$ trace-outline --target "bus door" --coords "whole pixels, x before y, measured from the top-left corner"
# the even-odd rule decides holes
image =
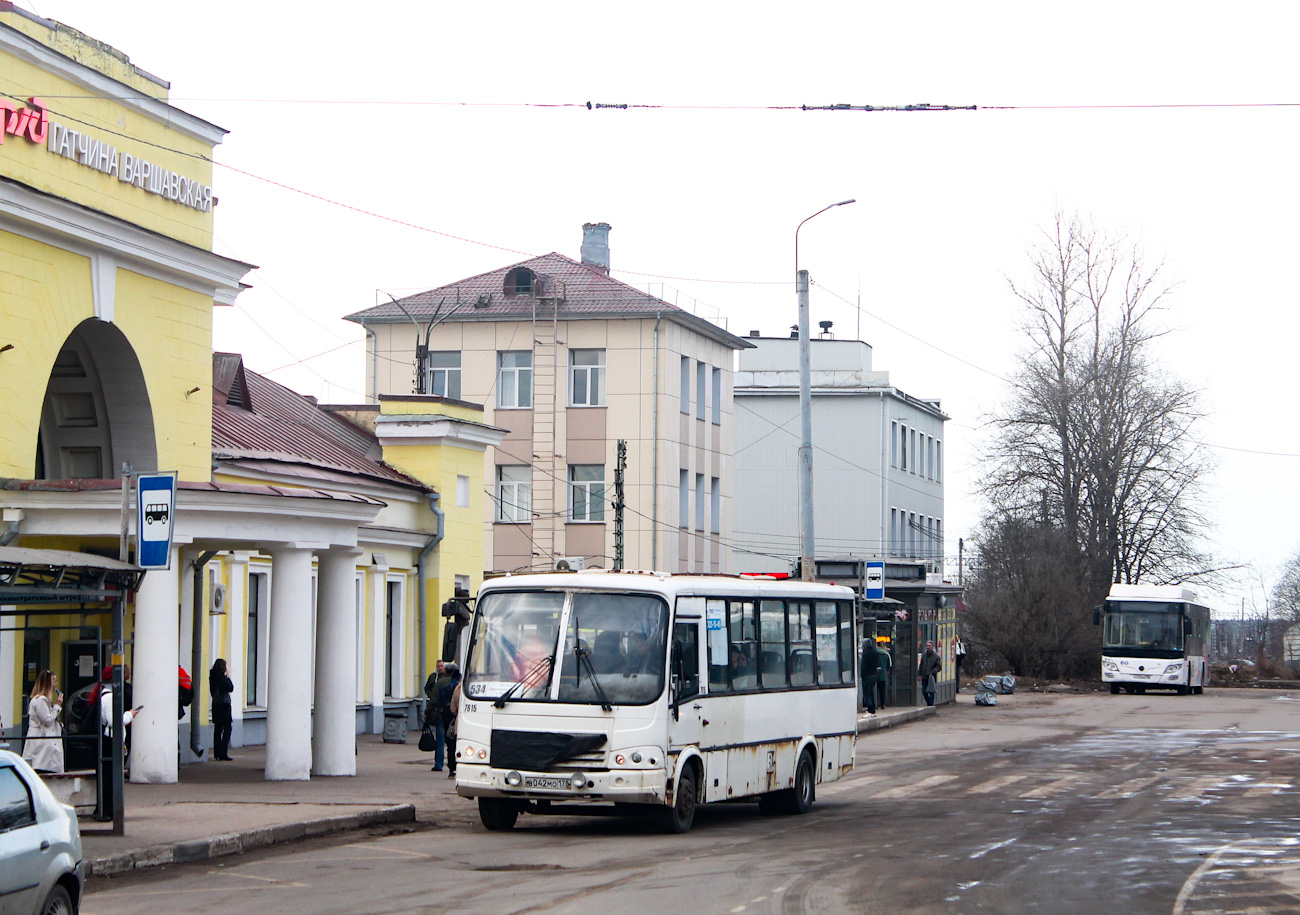
[[[678,618],[674,623],[670,665],[670,684],[669,749],[670,753],[690,745],[698,746],[702,743],[704,720],[701,700],[701,660],[704,646],[703,621],[699,618]]]

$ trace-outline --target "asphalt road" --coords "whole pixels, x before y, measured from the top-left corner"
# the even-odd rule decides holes
[[[145,876],[92,882],[82,910],[89,915],[153,912],[387,913],[391,912],[520,913],[825,913],[829,912],[1064,913],[1292,913],[1300,911],[1300,693],[1213,689],[1204,696],[1012,695],[995,708],[974,707],[968,695],[932,719],[871,734],[860,740],[856,771],[846,780],[821,786],[812,813],[801,817],[765,817],[751,803],[701,809],[688,836],[659,835],[645,822],[594,818],[524,817],[512,833],[488,833],[479,826],[473,804],[451,797],[435,829],[318,842]]]

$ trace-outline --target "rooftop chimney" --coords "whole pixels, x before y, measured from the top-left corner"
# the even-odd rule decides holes
[[[607,223],[588,223],[583,225],[583,239],[581,247],[581,263],[599,267],[608,275],[610,267],[610,255],[608,237],[611,226]]]

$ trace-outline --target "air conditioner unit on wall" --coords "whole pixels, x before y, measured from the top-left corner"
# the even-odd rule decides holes
[[[211,587],[210,603],[210,607],[209,611],[210,615],[218,615],[226,613],[226,585],[217,583]]]
[[[576,557],[563,557],[556,562],[555,569],[558,571],[577,571],[585,568],[585,557],[578,556]]]

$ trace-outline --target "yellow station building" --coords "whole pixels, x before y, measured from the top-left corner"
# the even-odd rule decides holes
[[[483,454],[504,432],[486,424],[479,406],[435,397],[381,398],[377,404],[326,409],[246,369],[238,355],[213,353],[212,309],[233,304],[251,265],[213,254],[213,153],[226,131],[169,104],[167,83],[134,66],[125,55],[73,29],[0,2],[0,521],[0,545],[118,554],[124,464],[133,470],[178,472],[171,569],[150,571],[128,608],[125,628],[136,703],[146,707],[133,724],[132,781],[173,783],[210,728],[206,673],[215,658],[226,658],[234,684],[234,745],[266,742],[268,779],[353,774],[355,733],[383,729],[386,715],[408,714],[428,669],[444,650],[443,604],[461,588],[474,593],[482,577]],[[96,678],[108,633],[108,617],[69,611],[6,621],[0,633],[0,720],[8,737],[21,734],[27,695],[38,671],[52,668],[69,694]],[[197,698],[178,723],[175,710],[178,665],[192,672]]]

